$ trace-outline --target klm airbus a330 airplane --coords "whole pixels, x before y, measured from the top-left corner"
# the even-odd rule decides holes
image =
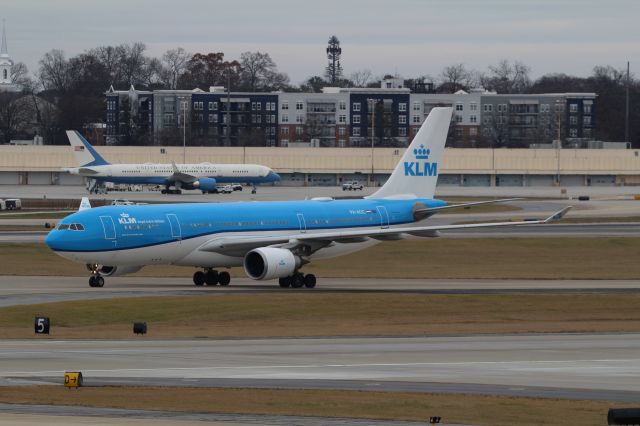
[[[571,207],[565,208],[545,220],[457,225],[427,225],[424,220],[443,209],[459,207],[433,198],[451,115],[451,108],[434,108],[429,115],[387,182],[371,196],[357,200],[334,200],[330,198],[320,198],[302,201],[144,205],[136,206],[113,206],[90,208],[84,202],[81,210],[63,219],[46,238],[46,244],[62,257],[87,264],[91,274],[89,285],[100,287],[104,285],[104,277],[132,273],[147,265],[168,264],[198,267],[193,277],[195,285],[229,285],[229,273],[215,269],[243,266],[248,277],[255,280],[278,279],[281,287],[315,287],[317,277],[299,272],[303,266],[316,258],[333,257],[363,249],[384,240],[399,240],[408,236],[435,237],[440,230],[491,227],[533,225],[560,219]],[[463,206],[485,203],[477,201]]]
[[[279,181],[280,177],[271,169],[265,166],[253,164],[213,164],[209,163],[187,164],[155,164],[151,163],[141,164],[109,164],[78,131],[67,131],[67,135],[79,167],[63,169],[72,174],[78,174],[94,180],[99,183],[106,182],[129,184],[147,184],[165,186],[161,193],[181,193],[181,189],[194,190],[200,190],[204,193],[216,192],[216,184],[235,182],[253,184],[271,183]]]

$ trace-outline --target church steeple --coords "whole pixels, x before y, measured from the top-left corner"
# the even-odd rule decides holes
[[[6,25],[3,19],[2,38],[0,49],[0,91],[5,90],[8,88],[15,89],[14,85],[12,85],[11,78],[11,67],[13,66],[13,62],[10,58],[8,52],[6,38]]]
[[[7,47],[6,36],[6,28],[5,21],[3,18],[2,38],[0,50],[0,57],[4,57],[8,58],[9,56]]]

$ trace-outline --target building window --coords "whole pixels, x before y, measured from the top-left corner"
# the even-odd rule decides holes
[[[558,112],[562,112],[564,109],[564,105],[561,103],[556,103],[555,106],[555,111]]]
[[[418,115],[413,115],[412,118],[412,123],[417,124],[421,123],[421,117]]]
[[[576,116],[570,116],[570,125],[577,125],[577,121],[578,121]]]
[[[353,112],[360,112],[361,110],[361,103],[357,102],[354,102],[353,105]]]
[[[213,102],[211,101],[209,102],[208,103],[208,108],[209,110],[213,110]]]
[[[570,130],[570,137],[574,138],[578,137],[578,134],[577,129],[573,128],[571,129]]]
[[[361,129],[358,127],[354,127],[353,129],[352,127],[352,132],[353,136],[358,136],[358,138],[361,134]]]
[[[281,134],[284,136],[288,136],[289,134],[289,128],[287,127],[282,127],[281,130]]]
[[[407,104],[405,103],[399,103],[399,111],[402,112],[406,112],[407,108]]]
[[[407,119],[406,115],[400,115],[398,116],[399,124],[406,124]]]
[[[296,110],[303,110],[304,106],[302,101],[298,101],[296,104]]]
[[[339,117],[338,122],[340,123],[344,123],[342,124],[346,123],[346,115],[342,114],[340,114]]]
[[[478,104],[474,102],[473,102],[469,104],[470,108],[470,111],[477,111],[478,107]]]
[[[208,120],[210,123],[214,123],[214,120],[216,120],[217,116],[216,114],[209,114],[208,119]]]
[[[493,105],[491,104],[484,104],[483,109],[484,112],[489,112],[487,113],[493,112]]]
[[[545,113],[550,111],[550,105],[548,104],[541,104],[540,107],[540,111]]]
[[[339,142],[339,146],[340,148],[344,148],[346,145],[346,141],[344,139],[340,139]]]
[[[360,124],[361,122],[361,116],[359,115],[353,115],[353,124]]]
[[[592,109],[592,105],[586,104],[584,104],[583,107],[583,113],[586,114],[591,114]]]
[[[298,137],[303,135],[303,128],[301,127],[296,127],[296,136],[298,136]]]
[[[570,111],[570,113],[577,113],[578,111],[578,105],[574,103],[573,103],[569,105]]]
[[[463,104],[459,103],[457,103],[455,109],[457,111],[463,111]]]
[[[289,108],[289,102],[287,101],[283,101],[281,105],[281,109],[284,110],[288,110]]]
[[[583,129],[583,137],[586,138],[591,138],[592,136],[591,129],[587,128]]]
[[[473,127],[469,128],[469,135],[472,136],[476,136],[477,134],[477,129],[476,127]]]
[[[339,136],[344,136],[346,133],[346,128],[344,127],[340,127],[338,131]]]
[[[413,105],[413,110],[416,111],[420,111],[420,102],[414,102]]]
[[[261,102],[256,102],[256,110],[259,111],[261,110],[262,104]]]
[[[303,123],[304,121],[304,116],[300,114],[297,114],[296,117],[296,123]]]
[[[470,115],[469,119],[470,123],[477,123],[477,116],[475,115]]]
[[[464,133],[463,132],[463,128],[459,126],[456,126],[455,129],[455,133],[457,137],[462,137]]]
[[[406,127],[402,127],[398,129],[399,131],[399,136],[402,137],[406,137],[407,135],[407,131]]]
[[[288,114],[283,114],[282,117],[282,123],[287,123],[289,122],[289,118]]]
[[[344,101],[340,101],[339,104],[339,110],[343,111],[346,110],[346,102]]]
[[[498,104],[497,107],[497,112],[502,113],[506,112],[507,110],[507,105],[505,104]]]
[[[251,109],[252,111],[256,110],[256,102],[252,102],[251,105]]]
[[[591,116],[583,116],[583,125],[588,126],[592,125],[591,124]]]
[[[267,111],[271,111],[271,106],[270,102],[265,102],[265,110]]]
[[[456,114],[455,117],[455,122],[457,123],[461,123],[463,121],[463,117],[460,115]]]

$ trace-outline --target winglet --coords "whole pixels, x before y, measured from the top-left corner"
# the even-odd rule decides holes
[[[569,210],[571,210],[573,206],[568,206],[555,213],[543,221],[543,223],[548,223],[560,220],[561,219],[567,214]]]
[[[91,205],[88,197],[82,197],[80,205],[78,211],[82,211],[87,209],[91,209]]]
[[[174,175],[175,174],[179,174],[180,172],[175,162],[175,161],[172,160],[171,162],[173,170]]]

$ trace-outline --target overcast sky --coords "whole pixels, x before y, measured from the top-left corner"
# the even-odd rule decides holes
[[[6,21],[9,52],[14,61],[24,61],[31,72],[36,72],[41,55],[52,49],[61,49],[70,57],[92,47],[142,41],[148,46],[148,54],[159,57],[168,49],[180,46],[191,52],[224,52],[227,59],[234,59],[246,50],[270,53],[281,71],[288,73],[292,82],[298,84],[309,76],[322,74],[327,61],[325,51],[328,38],[333,34],[339,37],[343,51],[342,64],[346,75],[354,71],[368,68],[376,75],[397,73],[402,76],[437,75],[444,66],[462,62],[470,68],[483,70],[503,58],[521,61],[531,66],[534,78],[553,71],[582,76],[590,75],[594,65],[609,64],[622,69],[630,59],[632,69],[640,63],[640,1],[632,0],[323,0],[202,0],[0,0],[0,13]]]

